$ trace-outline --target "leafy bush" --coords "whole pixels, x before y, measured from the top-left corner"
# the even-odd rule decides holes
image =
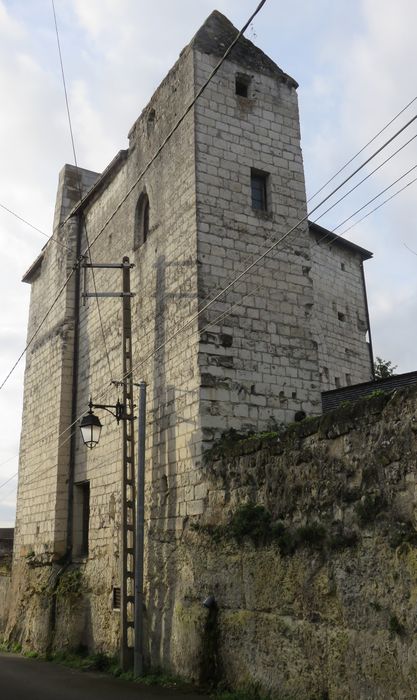
[[[263,506],[248,503],[239,507],[232,516],[229,526],[230,535],[240,542],[247,536],[256,544],[260,544],[265,543],[271,539],[271,527],[272,515]]]

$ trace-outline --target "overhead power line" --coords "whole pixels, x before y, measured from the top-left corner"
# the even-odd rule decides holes
[[[267,1],[262,0],[252,14],[249,19],[238,33],[203,85],[199,90],[190,104],[174,126],[143,170],[133,185],[119,203],[91,243],[87,247],[83,254],[81,254],[74,267],[53,303],[30,340],[25,347],[21,354],[0,386],[1,390],[15,369],[37,335],[58,299],[69,282],[76,267],[80,265],[91,247],[103,232],[119,210],[150,166],[159,155],[172,136],[178,128],[192,108],[197,100],[204,91],[227,57],[239,39]],[[64,220],[63,224],[69,220],[70,216]]]
[[[387,146],[401,133],[417,119],[417,114],[379,148],[351,174],[317,205],[294,225],[289,230],[257,257],[241,272],[222,289],[182,326],[167,339],[151,352],[144,361],[145,362],[190,326],[209,308],[240,281],[246,275],[258,265],[279,245],[285,240],[300,226],[319,208],[381,152]],[[136,365],[132,370],[138,369]]]
[[[0,484],[0,489],[7,485],[7,484],[15,478],[18,474],[18,472],[15,472],[14,474],[10,476],[7,480]]]
[[[1,208],[25,224],[45,237],[50,241],[62,247],[71,252],[71,248],[70,248],[65,244],[57,240],[53,235],[51,236],[47,234],[24,218],[19,215],[8,207],[0,203],[0,208]]]
[[[415,139],[417,138],[417,133],[405,143],[373,170],[340,198],[318,217],[314,221],[315,224],[318,221],[329,212],[362,184],[400,152]]]
[[[313,199],[329,184],[342,172],[370,145],[402,114],[417,100],[417,95],[402,109],[376,134],[358,151],[328,180],[306,201],[309,202]]]
[[[263,285],[263,281],[253,287],[238,300],[232,304],[225,310],[220,313],[213,319],[208,322],[200,329],[198,329],[198,336],[209,330],[232,314],[233,311],[240,306],[245,299],[256,294]],[[132,371],[137,370],[145,365],[159,350],[163,346],[160,346],[133,367]],[[378,209],[402,191],[412,184],[417,181],[417,177],[366,215],[365,218]],[[79,416],[58,435],[58,440],[71,430],[85,413],[85,410]],[[107,385],[97,396],[97,400],[106,396],[109,392],[111,387]],[[34,446],[54,433],[52,432],[40,437],[34,444]],[[45,472],[40,472],[40,475],[46,474],[57,466],[57,463],[46,468]],[[172,360],[184,353],[182,349],[171,358]],[[70,438],[69,434],[64,441],[60,444],[60,448],[67,443]],[[0,488],[17,475],[17,472],[5,482]],[[167,339],[167,343],[174,339],[175,334]],[[340,234],[334,236],[334,240],[341,238]],[[36,478],[28,482],[28,485],[35,482]],[[33,471],[37,472],[37,468]],[[371,199],[368,204],[372,201]]]
[[[160,154],[196,103],[233,49],[236,44],[256,16],[265,4],[266,0],[262,0],[237,35],[204,82],[195,95],[188,106],[158,148],[155,153],[142,170],[121,200],[91,242],[90,247],[97,241],[121,207],[128,198],[152,164]]]
[[[78,165],[73,128],[72,124],[64,67],[61,49],[57,19],[54,0],[51,0],[54,19],[55,31],[56,35],[62,80],[65,98],[66,108],[71,141],[74,161],[77,177],[77,183],[79,194],[79,204],[82,204],[83,196],[81,182],[81,174]],[[112,382],[112,374],[109,354],[106,337],[103,324],[99,300],[97,293],[96,281],[94,267],[91,268],[93,283],[94,288],[100,327],[107,360],[110,379]],[[91,249],[90,248],[86,222],[83,216],[82,221],[87,244],[87,248],[90,261],[92,265]]]
[[[361,218],[339,234],[339,237],[342,236],[356,226],[373,213],[379,209],[417,181],[417,178],[416,177],[397,191]]]
[[[333,232],[334,232],[341,227],[373,202],[383,194],[386,192],[417,168],[417,164],[416,164],[399,177],[392,183],[386,187],[382,190],[365,204],[359,208],[352,214],[348,217],[343,220],[343,221],[333,228]]]

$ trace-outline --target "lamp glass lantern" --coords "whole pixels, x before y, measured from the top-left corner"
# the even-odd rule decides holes
[[[86,446],[91,449],[97,445],[99,441],[102,427],[102,425],[98,417],[90,409],[89,413],[84,416],[81,420],[80,425],[83,441]]]

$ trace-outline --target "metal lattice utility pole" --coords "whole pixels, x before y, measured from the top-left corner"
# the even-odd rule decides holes
[[[143,583],[144,557],[144,503],[145,469],[146,425],[146,383],[142,381],[139,385],[138,439],[137,481],[136,500],[136,540],[135,563],[135,623],[134,628],[135,632],[134,655],[134,674],[136,677],[142,675],[143,671]]]
[[[134,641],[134,607],[135,597],[134,583],[135,565],[135,515],[134,506],[135,502],[134,425],[132,362],[131,305],[130,280],[130,263],[128,257],[123,257],[123,333],[122,337],[123,347],[123,401],[126,413],[126,418],[123,422],[122,492],[121,575],[121,665],[124,670],[132,666]]]
[[[121,297],[123,306],[122,325],[123,408],[123,439],[121,493],[122,498],[121,505],[120,592],[120,659],[121,667],[126,670],[132,667],[133,663],[135,612],[135,480],[134,417],[132,363],[131,300],[132,294],[130,290],[130,270],[133,266],[130,262],[128,257],[123,257],[122,263],[84,263],[86,268],[122,269],[122,292],[102,292],[88,293],[84,291],[83,297]]]

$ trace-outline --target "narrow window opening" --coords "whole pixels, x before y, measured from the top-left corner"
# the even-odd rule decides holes
[[[336,388],[340,388],[341,384],[340,379],[339,377],[335,377],[335,384]]]
[[[252,208],[259,211],[267,211],[267,182],[268,174],[251,169],[251,192]]]
[[[118,610],[120,609],[121,605],[121,591],[120,587],[113,587],[112,596],[112,608]]]
[[[143,192],[139,198],[136,208],[135,214],[134,233],[134,251],[144,243],[145,243],[149,235],[150,208],[149,204],[149,200],[146,192]]]
[[[148,114],[147,121],[147,132],[148,136],[152,133],[155,125],[156,114],[154,109],[151,109]]]
[[[338,312],[338,317],[339,321],[344,322],[345,322],[346,318],[345,314],[341,313],[343,312]]]
[[[87,481],[79,484],[75,484],[74,495],[74,552],[76,556],[87,556],[89,551],[89,532],[90,510],[90,483]]]
[[[146,198],[146,202],[144,203],[143,218],[143,242],[146,242],[147,239],[149,234],[149,202],[148,198]]]
[[[351,375],[347,373],[345,374],[346,384],[348,386],[350,386],[352,382],[351,381]]]
[[[341,262],[341,270],[344,271],[345,271],[345,263]]]
[[[249,95],[249,88],[251,80],[249,76],[238,74],[235,79],[235,92],[238,96],[247,98]]]

